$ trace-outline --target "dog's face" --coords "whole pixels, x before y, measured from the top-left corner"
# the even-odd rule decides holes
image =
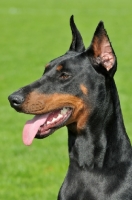
[[[110,79],[114,75],[116,68],[116,58],[113,50],[110,43],[102,22],[100,22],[96,30],[90,47],[86,50],[85,49],[82,38],[78,30],[75,25],[72,16],[70,21],[73,38],[70,48],[68,52],[62,56],[53,60],[46,65],[43,75],[40,79],[24,87],[10,95],[9,99],[11,106],[19,112],[23,112],[29,114],[34,114],[35,116],[33,119],[28,121],[24,127],[23,134],[23,140],[26,145],[30,145],[35,137],[40,138],[46,137],[52,133],[57,129],[65,125],[75,124],[77,129],[82,129],[86,125],[91,108],[91,99],[95,100],[92,104],[96,104],[96,102],[99,98],[98,87],[102,88],[102,95],[100,99],[103,99],[103,94],[105,98],[105,83],[107,78]]]

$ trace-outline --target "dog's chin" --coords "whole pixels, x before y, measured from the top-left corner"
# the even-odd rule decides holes
[[[46,138],[47,137],[53,133],[57,130],[66,125],[68,122],[72,114],[72,109],[70,108],[64,108],[60,110],[62,111],[56,118],[52,117],[51,118],[49,117],[53,114],[51,111],[51,114],[43,125],[41,125],[36,135],[35,134],[35,138],[40,139]]]

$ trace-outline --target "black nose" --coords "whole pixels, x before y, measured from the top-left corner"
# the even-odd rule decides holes
[[[11,94],[8,98],[8,99],[10,103],[13,108],[19,108],[24,101],[24,97],[22,95],[13,93],[14,94]]]

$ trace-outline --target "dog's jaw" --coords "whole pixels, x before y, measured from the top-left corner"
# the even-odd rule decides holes
[[[52,112],[41,115],[37,115],[32,119],[27,121],[24,127],[23,132],[23,141],[25,145],[31,145],[33,141],[34,137],[35,138],[41,139],[46,137],[53,133],[54,131],[63,126],[67,124],[66,123],[70,117],[72,113],[72,109],[68,107],[64,107],[64,108],[52,111]]]

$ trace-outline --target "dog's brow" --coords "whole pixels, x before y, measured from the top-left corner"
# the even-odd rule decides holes
[[[57,66],[56,70],[59,71],[61,71],[63,67],[64,66],[60,65],[58,66]]]

